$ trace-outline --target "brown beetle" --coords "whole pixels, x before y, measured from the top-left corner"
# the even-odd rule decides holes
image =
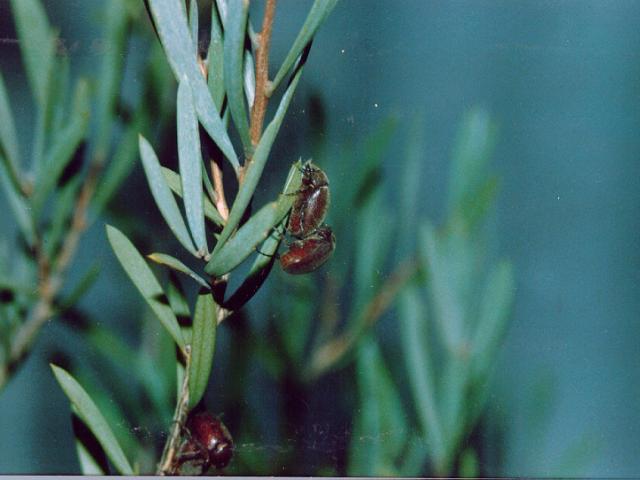
[[[283,270],[290,274],[303,274],[308,273],[318,268],[328,260],[335,248],[336,239],[330,227],[326,225],[323,225],[305,237],[295,241],[290,244],[288,250],[280,256],[280,263]]]
[[[177,471],[182,475],[197,474],[203,474],[212,466],[218,469],[226,467],[232,458],[234,449],[232,437],[225,425],[219,419],[208,412],[202,412],[193,415],[187,423],[187,437],[181,446],[176,459],[178,463]]]
[[[296,192],[296,198],[293,204],[287,227],[287,231],[293,236],[303,238],[309,234],[314,232],[322,223],[326,216],[330,201],[330,195],[328,178],[324,172],[309,160],[301,168],[302,174],[301,185],[300,189]]]

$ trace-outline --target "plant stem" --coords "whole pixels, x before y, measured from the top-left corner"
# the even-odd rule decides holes
[[[189,391],[188,387],[189,381],[189,373],[191,358],[191,350],[189,345],[185,349],[185,366],[183,380],[173,419],[173,424],[171,432],[164,447],[162,456],[158,465],[156,475],[173,475],[175,466],[174,461],[181,435],[181,431],[185,422],[188,413]]]
[[[39,299],[31,310],[30,315],[17,332],[12,342],[8,362],[8,373],[12,372],[27,353],[41,328],[53,315],[55,297],[63,286],[66,272],[77,250],[80,238],[86,227],[86,221],[87,211],[96,186],[98,177],[102,167],[102,157],[96,156],[89,167],[87,177],[79,194],[72,219],[71,226],[63,241],[55,265],[51,268],[50,261],[41,248],[37,248],[36,258],[39,268]],[[5,384],[0,381],[0,388]],[[5,383],[8,375],[3,378]]]
[[[253,147],[257,146],[261,136],[264,119],[268,103],[269,80],[268,77],[269,55],[269,49],[276,4],[276,0],[267,0],[264,15],[262,27],[259,38],[260,40],[256,58],[256,82],[255,97],[251,112],[250,125],[250,136]]]
[[[322,345],[312,353],[310,365],[307,373],[304,377],[308,380],[314,380],[329,370],[342,360],[357,342],[365,331],[372,327],[391,305],[397,295],[417,270],[417,262],[410,260],[402,263],[396,269],[379,290],[360,315],[352,328]]]

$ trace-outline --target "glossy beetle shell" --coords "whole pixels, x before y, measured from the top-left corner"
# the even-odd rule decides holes
[[[325,263],[334,251],[336,242],[334,234],[329,226],[323,225],[303,239],[296,240],[289,245],[289,249],[280,257],[280,263],[283,270],[290,274],[304,274],[315,270]]]
[[[188,429],[190,436],[179,452],[180,469],[181,474],[198,473],[204,473],[211,466],[221,469],[228,465],[233,455],[233,440],[227,428],[219,419],[207,411],[193,415],[189,420]]]
[[[328,178],[322,170],[309,161],[302,166],[302,173],[301,186],[296,195],[296,198],[292,207],[287,228],[288,232],[293,236],[301,238],[313,232],[321,225],[325,218],[330,202],[330,195]]]

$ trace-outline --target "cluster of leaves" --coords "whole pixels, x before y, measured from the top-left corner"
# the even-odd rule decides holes
[[[177,377],[178,392],[172,429],[164,453],[171,452],[181,433],[180,428],[186,414],[200,402],[208,384],[214,356],[217,324],[232,312],[243,306],[259,289],[271,269],[281,238],[272,232],[282,228],[300,184],[300,161],[292,165],[280,196],[251,215],[250,208],[253,196],[300,78],[314,34],[336,4],[336,0],[316,0],[274,79],[261,85],[255,81],[254,60],[260,44],[250,23],[248,2],[240,0],[219,0],[211,4],[210,41],[206,49],[201,49],[198,1],[190,0],[188,10],[181,0],[148,0],[147,6],[171,69],[178,83],[176,107],[179,172],[162,166],[150,142],[141,135],[138,140],[139,153],[153,198],[173,235],[199,266],[192,268],[174,256],[158,252],[148,255],[149,260],[169,268],[169,281],[164,287],[132,242],[118,228],[107,226],[107,236],[115,254],[129,277],[177,347],[171,370]],[[129,474],[140,469],[139,463],[133,468],[120,446],[121,440],[110,428],[110,423],[82,386],[65,370],[54,366],[54,373],[70,400],[75,414],[88,427],[100,449],[92,448],[83,437],[78,446],[84,472],[105,473],[107,466],[101,459],[104,453],[118,473]],[[251,137],[249,116],[257,94],[271,97],[289,76],[276,111],[260,137],[255,142]],[[259,252],[248,272],[243,272],[239,287],[229,296],[225,290],[230,277],[238,272],[238,267],[259,248]],[[237,192],[228,209],[221,176],[226,163],[235,176]],[[193,311],[176,273],[185,275],[198,291]],[[242,143],[242,154],[237,154],[229,135],[231,119]],[[138,379],[150,398],[154,395],[149,382]],[[203,144],[213,141],[212,149],[206,150],[208,161],[203,160]],[[171,461],[163,456],[159,471],[165,472]],[[201,139],[201,126],[207,137]],[[184,216],[178,202],[184,206]]]
[[[376,341],[370,337],[358,349],[356,367],[361,409],[356,419],[351,445],[349,473],[361,475],[418,475],[427,471],[437,475],[459,474],[465,476],[480,475],[478,453],[473,446],[466,447],[469,435],[477,424],[490,392],[489,376],[508,322],[514,287],[510,264],[504,260],[494,263],[487,260],[486,250],[487,216],[495,199],[498,180],[487,172],[494,141],[494,128],[487,113],[476,108],[466,116],[454,152],[449,186],[448,215],[445,224],[437,230],[425,219],[418,226],[418,257],[421,273],[399,296],[397,309],[400,332],[399,350],[404,358],[409,392],[403,392],[392,374]],[[416,143],[409,150],[401,211],[415,213],[419,187],[415,173],[423,156]],[[411,408],[403,406],[402,394],[410,396]],[[409,215],[404,222],[416,222]]]
[[[509,262],[491,262],[486,252],[490,215],[497,191],[497,179],[488,171],[496,131],[486,111],[475,109],[465,117],[454,153],[450,178],[448,213],[444,226],[436,230],[423,216],[419,202],[424,184],[421,174],[425,157],[423,144],[424,124],[416,120],[404,159],[398,159],[396,123],[388,120],[361,144],[329,153],[318,143],[314,156],[331,178],[332,202],[341,206],[332,210],[331,221],[341,242],[331,262],[317,275],[300,277],[277,275],[266,301],[267,322],[252,322],[253,335],[248,339],[245,330],[238,330],[235,347],[249,357],[248,361],[230,360],[234,368],[229,378],[244,378],[260,364],[267,383],[259,382],[273,399],[266,408],[261,402],[252,403],[253,416],[243,416],[241,436],[281,446],[277,449],[248,448],[237,452],[241,470],[265,475],[277,469],[288,474],[305,474],[403,476],[456,473],[473,476],[479,474],[479,453],[471,446],[465,449],[471,432],[478,426],[489,390],[489,376],[508,321],[514,286]],[[385,188],[391,184],[386,164],[402,165],[401,196],[394,206]],[[251,384],[233,389],[237,393],[228,402],[251,401]]]
[[[32,129],[18,128],[10,105],[12,97],[0,73],[0,184],[16,223],[18,236],[14,241],[8,235],[0,241],[0,386],[4,385],[28,353],[39,330],[47,320],[73,307],[97,276],[97,265],[89,269],[74,286],[66,286],[66,272],[76,252],[81,234],[101,213],[134,164],[136,135],[149,122],[151,96],[145,95],[136,104],[126,105],[119,102],[125,54],[133,21],[142,12],[141,8],[123,0],[108,2],[102,11],[103,25],[102,44],[107,46],[95,79],[81,78],[72,83],[69,57],[61,46],[63,42],[50,25],[40,0],[12,0],[11,7],[26,74],[34,102]],[[119,117],[122,110],[136,111],[126,122]],[[30,133],[31,145],[21,145],[21,140],[27,140]],[[6,232],[16,231],[8,226]]]

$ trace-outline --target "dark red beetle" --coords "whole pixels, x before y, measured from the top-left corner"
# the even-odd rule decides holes
[[[330,203],[330,195],[328,178],[323,171],[309,160],[302,167],[302,172],[301,187],[296,193],[296,198],[292,207],[287,229],[291,235],[299,238],[303,238],[318,228],[324,220]]]
[[[228,465],[233,455],[234,446],[232,438],[227,428],[219,419],[208,412],[202,412],[193,415],[187,422],[187,435],[177,455],[178,471],[181,475],[203,474],[212,466],[218,469],[222,469]]]
[[[308,273],[318,268],[326,262],[334,251],[336,242],[334,234],[329,226],[323,225],[305,237],[295,241],[290,244],[288,250],[280,256],[280,263],[283,270],[290,274],[303,274]]]

